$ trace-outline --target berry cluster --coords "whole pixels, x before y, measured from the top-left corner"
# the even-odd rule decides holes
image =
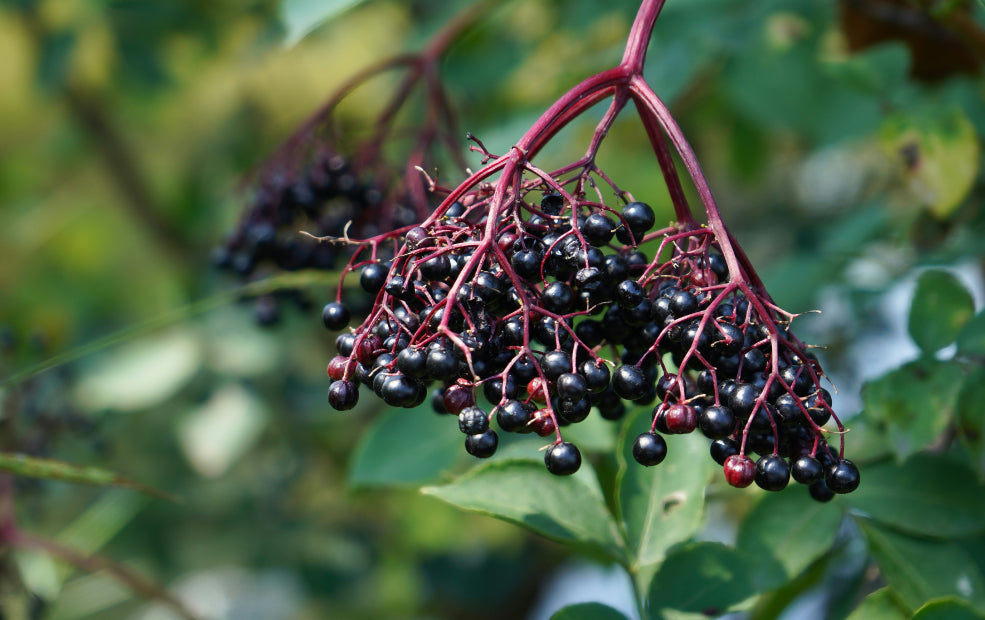
[[[341,258],[347,258],[345,245],[319,243],[296,233],[301,227],[320,235],[337,237],[349,232],[363,236],[408,226],[419,220],[420,216],[413,208],[385,200],[383,188],[360,179],[345,157],[329,151],[322,151],[312,157],[300,172],[279,170],[277,174],[269,174],[256,191],[251,205],[245,210],[235,230],[214,253],[213,260],[217,267],[247,278],[273,271],[295,271],[303,269],[329,270],[336,269]],[[291,298],[303,309],[310,304],[301,291],[290,289],[256,297],[253,302],[257,321],[264,325],[274,324],[279,318],[278,297]]]
[[[562,439],[560,427],[585,420],[594,406],[605,419],[620,419],[629,403],[654,406],[651,430],[637,437],[633,452],[640,464],[657,465],[668,451],[663,435],[700,431],[714,440],[711,456],[724,465],[728,482],[741,488],[755,482],[768,491],[785,488],[791,474],[821,500],[857,487],[859,475],[851,462],[832,455],[821,429],[832,416],[830,395],[818,385],[822,370],[778,318],[782,315],[743,284],[730,281],[729,267],[708,228],[681,224],[654,231],[654,210],[611,185],[624,204],[617,210],[587,195],[598,179],[612,183],[596,169],[586,168],[567,178],[556,173],[494,186],[473,182],[456,189],[429,219],[403,234],[381,235],[363,243],[347,270],[360,270],[360,286],[377,299],[373,310],[358,328],[337,338],[339,354],[328,365],[330,405],[342,411],[356,406],[360,384],[367,385],[390,406],[415,407],[426,400],[430,383],[439,385],[432,400],[439,411],[457,415],[468,453],[478,457],[491,457],[499,442],[491,421],[502,431],[556,437],[544,455],[548,471],[560,475],[575,473],[582,460],[577,447]],[[350,312],[340,300],[323,308],[324,325],[333,331],[349,325]],[[477,405],[479,389],[492,406],[488,412]],[[388,246],[393,258],[385,262],[377,257]],[[755,464],[747,454],[763,455]],[[359,261],[365,247],[371,256]]]

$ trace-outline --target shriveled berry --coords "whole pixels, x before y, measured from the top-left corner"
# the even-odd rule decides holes
[[[738,488],[744,488],[749,486],[754,481],[756,470],[756,464],[748,456],[737,454],[728,457],[725,461],[724,470],[726,481],[732,486]]]
[[[759,459],[756,465],[755,482],[761,488],[768,491],[779,491],[785,488],[789,482],[790,474],[790,467],[786,460],[780,456],[770,454]]]
[[[647,432],[639,435],[634,442],[632,450],[634,459],[643,466],[654,466],[660,464],[666,458],[667,452],[667,443],[661,435],[651,432]]]
[[[467,452],[471,455],[478,458],[487,458],[493,456],[498,446],[498,437],[494,430],[489,429],[479,434],[468,435],[465,440],[465,447]]]
[[[488,417],[485,411],[476,406],[471,406],[463,409],[459,414],[459,427],[460,431],[467,435],[474,435],[483,433],[489,428]]]
[[[549,472],[555,475],[570,475],[575,473],[580,467],[582,459],[580,452],[574,444],[567,442],[559,442],[549,447],[545,454],[545,463]]]

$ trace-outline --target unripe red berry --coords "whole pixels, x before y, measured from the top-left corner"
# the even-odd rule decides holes
[[[755,477],[756,465],[748,456],[737,454],[728,457],[725,462],[724,471],[727,482],[732,486],[738,488],[744,488],[749,486],[753,482]]]

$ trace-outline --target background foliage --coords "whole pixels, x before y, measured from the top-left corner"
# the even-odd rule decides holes
[[[605,600],[558,611],[556,618],[615,618],[637,614],[630,581],[654,618],[740,610],[743,617],[985,618],[985,321],[982,272],[985,243],[981,151],[985,122],[981,69],[985,14],[979,3],[890,2],[921,17],[917,28],[864,47],[868,1],[668,0],[650,48],[647,75],[694,143],[724,214],[779,303],[792,311],[823,310],[798,320],[801,337],[828,346],[819,353],[838,390],[834,408],[849,415],[848,453],[863,469],[860,491],[819,506],[800,488],[776,495],[730,489],[712,469],[699,437],[673,438],[669,460],[652,471],[627,463],[628,440],[646,425],[639,410],[616,426],[594,419],[571,434],[592,460],[572,479],[549,478],[530,443],[506,446],[492,462],[477,464],[463,453],[458,428],[428,411],[387,411],[371,397],[345,416],[327,409],[323,367],[334,351],[316,313],[285,308],[278,326],[259,329],[237,286],[209,268],[209,255],[244,203],[240,180],[344,79],[377,59],[420,47],[463,2],[228,2],[7,0],[0,13],[0,381],[0,466],[21,530],[86,554],[93,552],[169,588],[205,618],[548,617],[568,602]],[[571,83],[618,62],[636,1],[499,2],[450,49],[442,69],[465,128],[500,153]],[[6,544],[0,550],[0,612],[5,619],[170,618],[171,612],[117,580],[103,564],[76,567],[34,547]],[[603,165],[670,218],[645,136],[629,117],[614,127]],[[393,81],[385,77],[357,91],[341,112],[356,127],[383,105]],[[302,273],[251,284],[253,293],[288,283],[303,286],[316,307],[328,300],[332,276]],[[562,160],[583,152],[589,125],[563,132],[547,155]],[[959,50],[925,44],[936,27],[965,42]],[[124,487],[145,485],[181,499],[177,503]]]

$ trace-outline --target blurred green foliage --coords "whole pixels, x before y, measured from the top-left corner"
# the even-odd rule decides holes
[[[234,283],[216,275],[207,258],[244,205],[243,180],[328,94],[359,69],[399,52],[417,49],[465,2],[316,2],[309,0],[230,2],[8,0],[0,5],[0,435],[3,452],[97,468],[38,478],[39,469],[8,467],[19,527],[87,554],[95,552],[170,589],[208,618],[525,618],[544,595],[554,571],[577,552],[629,566],[655,617],[690,617],[681,612],[740,609],[750,618],[768,618],[805,601],[830,617],[981,617],[985,610],[985,436],[982,260],[985,252],[981,143],[985,130],[985,89],[980,74],[948,74],[930,83],[913,77],[914,56],[927,51],[902,38],[851,51],[845,3],[720,0],[669,0],[655,30],[645,77],[668,103],[698,152],[725,217],[779,303],[793,312],[825,311],[796,319],[803,338],[829,346],[819,351],[849,413],[848,453],[863,467],[859,493],[820,507],[793,488],[782,496],[730,490],[711,471],[702,444],[671,440],[671,459],[653,471],[626,464],[627,435],[639,432],[640,410],[618,426],[591,419],[577,441],[591,450],[591,462],[573,480],[548,479],[534,446],[506,443],[494,462],[477,466],[464,454],[457,428],[427,411],[389,411],[369,397],[348,415],[330,411],[324,401],[324,364],[335,351],[315,312],[286,312],[275,328],[257,328]],[[569,85],[618,61],[636,1],[498,2],[448,50],[441,67],[463,127],[500,153]],[[174,618],[104,570],[82,571],[37,550],[0,548],[0,618]],[[630,115],[623,115],[602,150],[601,166],[670,221],[673,215],[645,136]],[[363,129],[391,93],[393,76],[369,81],[340,110],[344,122]],[[92,483],[109,472],[180,497],[179,503],[49,479],[87,475]],[[969,34],[980,59],[985,10],[969,1],[938,22]],[[592,118],[563,131],[543,156],[563,163],[584,152]],[[329,299],[335,277],[305,273],[292,281],[320,303]],[[617,618],[621,612],[598,605],[566,608],[556,618]]]

